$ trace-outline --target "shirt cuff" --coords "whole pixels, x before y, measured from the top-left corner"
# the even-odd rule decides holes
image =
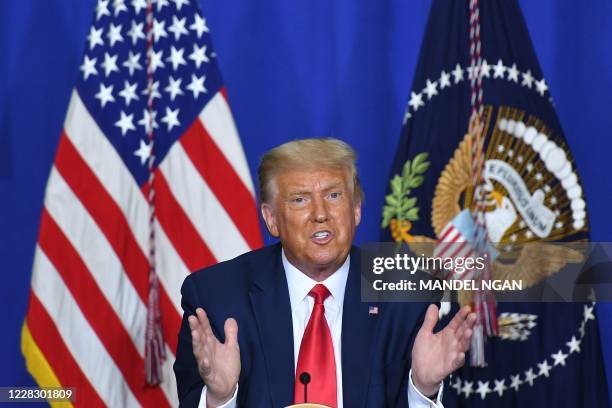
[[[234,393],[231,399],[230,399],[222,405],[221,405],[216,408],[236,408],[237,397],[238,385],[237,385]],[[198,408],[207,408],[206,398],[207,394],[207,388],[206,384],[203,388],[198,406]]]
[[[416,387],[413,382],[412,377],[412,370],[410,370],[409,375],[408,400],[408,404],[410,408],[444,408],[442,404],[443,382],[441,384],[437,394],[436,401],[432,401],[421,393]]]

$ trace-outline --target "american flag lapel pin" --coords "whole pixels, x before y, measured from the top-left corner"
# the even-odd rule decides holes
[[[369,308],[368,312],[369,316],[378,315],[379,309],[377,306],[369,306]]]

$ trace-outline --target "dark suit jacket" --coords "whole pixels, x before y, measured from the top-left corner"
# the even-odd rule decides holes
[[[281,246],[277,244],[253,251],[234,259],[205,269],[187,277],[182,288],[182,305],[184,313],[174,368],[181,407],[197,407],[203,386],[192,351],[191,338],[187,317],[193,314],[198,306],[206,310],[216,336],[224,342],[223,323],[230,316],[237,320],[242,369],[239,377],[238,407],[284,407],[292,403],[294,390],[294,360],[292,318],[287,284],[281,257]],[[342,328],[342,375],[344,408],[371,407],[407,407],[407,386],[413,340],[420,325],[427,305],[420,303],[360,303],[360,249],[352,247],[351,260],[344,301]],[[368,306],[378,306],[378,314],[370,314]]]

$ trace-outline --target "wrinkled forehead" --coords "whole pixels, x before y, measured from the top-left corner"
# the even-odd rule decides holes
[[[322,168],[309,167],[305,168],[293,168],[280,170],[273,178],[273,185],[275,192],[283,194],[304,193],[308,192],[323,191],[335,188],[352,189],[352,184],[350,177],[349,170],[342,167],[328,167]]]

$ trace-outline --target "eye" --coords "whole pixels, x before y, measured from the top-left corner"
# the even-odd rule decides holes
[[[297,196],[299,197],[294,197],[290,199],[290,201],[293,205],[294,204],[300,205],[305,203],[306,201],[307,200],[303,197]]]
[[[332,200],[336,200],[340,198],[342,194],[340,193],[342,192],[331,192],[328,197]]]

